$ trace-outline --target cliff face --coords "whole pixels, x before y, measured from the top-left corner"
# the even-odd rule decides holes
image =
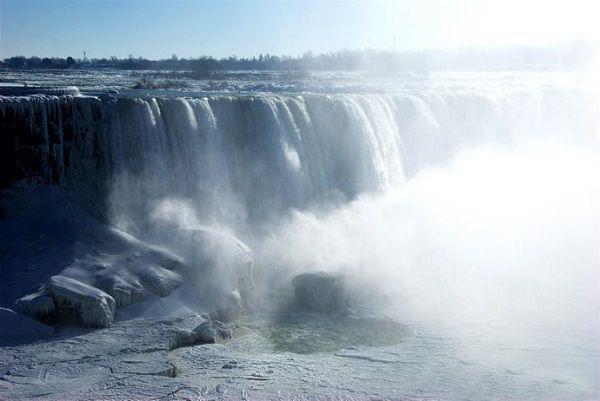
[[[0,97],[0,168],[2,172],[0,179],[0,188],[3,198],[3,215],[11,214],[6,203],[11,190],[21,191],[24,186],[43,184],[59,185],[72,194],[77,200],[84,193],[99,195],[106,191],[104,179],[107,171],[106,156],[102,143],[106,130],[102,103],[100,99],[64,96],[31,96],[27,97]]]

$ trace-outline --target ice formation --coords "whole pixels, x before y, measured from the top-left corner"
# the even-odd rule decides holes
[[[41,286],[38,290],[20,298],[15,301],[14,309],[18,312],[32,317],[41,321],[51,321],[55,315],[56,309],[53,299],[48,295],[44,286]]]
[[[54,276],[32,284],[37,285],[36,290],[17,299],[14,303],[14,310],[43,322],[54,323],[66,322],[97,327],[107,326],[113,321],[115,309],[123,310],[132,304],[143,302],[158,314],[178,308],[186,309],[185,305],[194,303],[201,299],[206,311],[213,311],[223,318],[238,315],[251,300],[252,284],[252,258],[250,249],[236,238],[212,229],[176,230],[170,233],[171,240],[162,243],[173,244],[172,249],[181,250],[181,256],[166,249],[138,239],[122,231],[103,224],[71,210],[66,220],[62,210],[69,201],[60,196],[54,197],[51,192],[43,191],[37,206],[13,223],[24,227],[30,220],[39,227],[62,235],[46,239],[42,254],[25,245],[24,252],[41,256],[35,263],[48,266],[40,271],[40,278],[52,271]],[[162,307],[156,304],[159,298],[166,297],[181,287],[176,299],[181,298],[181,305],[177,306],[177,301],[163,302]],[[136,307],[123,313],[135,315]],[[15,244],[25,244],[17,236]],[[54,264],[65,266],[56,270]],[[20,265],[14,265],[11,269],[19,269]],[[19,274],[18,270],[10,274]]]
[[[70,278],[62,276],[52,276],[46,285],[46,291],[55,303],[57,309],[60,311],[67,309],[73,308],[82,325],[89,327],[105,327],[111,325],[113,321],[115,309],[115,301],[110,295],[100,290]]]

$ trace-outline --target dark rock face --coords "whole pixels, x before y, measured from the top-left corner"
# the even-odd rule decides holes
[[[108,117],[101,101],[97,98],[64,96],[38,96],[0,96],[0,147],[0,195],[0,217],[7,216],[10,208],[5,203],[13,190],[20,185],[59,185],[76,200],[82,200],[84,204],[96,204],[105,192],[107,169],[109,163],[106,149],[105,121]]]
[[[299,274],[291,281],[295,291],[295,299],[298,304],[310,310],[325,312],[331,312],[343,310],[349,303],[349,301],[344,276],[321,272]]]

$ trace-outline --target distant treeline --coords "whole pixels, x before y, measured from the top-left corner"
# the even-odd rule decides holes
[[[345,51],[316,55],[308,52],[299,57],[265,55],[249,58],[239,58],[235,56],[218,59],[208,56],[203,56],[196,58],[180,58],[175,55],[168,59],[152,60],[131,55],[127,58],[121,59],[116,57],[84,59],[66,58],[46,58],[18,56],[7,58],[0,62],[0,67],[11,69],[101,69],[189,71],[201,73],[208,73],[220,71],[277,70],[300,71],[387,70],[397,70],[425,72],[430,70],[515,69],[574,69],[584,67],[592,57],[593,48],[590,44],[579,42],[559,47],[511,47],[486,49],[468,48],[445,50],[401,51],[377,51],[373,50]]]

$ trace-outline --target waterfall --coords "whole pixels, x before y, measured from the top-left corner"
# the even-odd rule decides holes
[[[189,97],[100,97],[40,96],[0,98],[0,128],[6,133],[2,137],[2,190],[22,181],[60,184],[75,198],[94,208],[117,225],[132,231],[142,231],[148,215],[157,202],[169,196],[191,200],[203,221],[234,226],[241,222],[256,222],[280,214],[290,208],[304,208],[315,202],[331,199],[351,199],[364,192],[380,190],[401,183],[427,166],[443,162],[461,149],[489,142],[508,146],[534,135],[552,135],[557,138],[570,138],[577,131],[580,141],[597,144],[597,138],[589,132],[598,123],[591,114],[573,116],[573,110],[585,110],[586,100],[584,91],[546,89],[530,91],[517,90],[498,93],[467,91],[413,91],[397,94],[278,95]]]

